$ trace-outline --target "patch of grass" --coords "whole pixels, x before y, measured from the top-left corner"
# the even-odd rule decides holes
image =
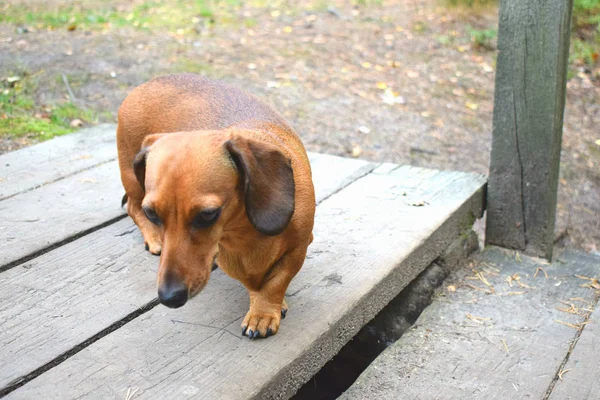
[[[209,75],[213,76],[214,69],[212,65],[203,62],[188,58],[184,58],[182,57],[177,60],[175,64],[170,67],[169,72],[186,72],[197,73],[203,75]]]
[[[244,26],[248,28],[251,28],[256,26],[258,22],[255,18],[245,18],[244,21]]]
[[[50,8],[45,4],[36,7],[31,5],[8,5],[0,6],[0,22],[30,26],[40,29],[80,29],[99,30],[114,27],[130,27],[142,30],[150,30],[163,29],[175,31],[179,33],[193,32],[196,24],[202,19],[209,19],[213,22],[231,22],[238,19],[232,18],[232,10],[240,5],[240,0],[226,0],[218,3],[214,0],[153,0],[141,2],[127,2],[124,9],[99,1],[78,0]]]
[[[0,119],[0,136],[5,137],[11,137],[34,136],[38,139],[45,140],[58,136],[73,132],[75,128],[58,124],[51,120],[40,119],[27,115],[20,115],[18,116],[13,116],[6,119]]]
[[[600,48],[600,37],[591,42],[576,37],[571,39],[570,59],[570,63],[576,66],[579,65],[585,66],[590,68],[594,66],[598,60]]]
[[[423,21],[415,21],[412,27],[413,32],[418,33],[420,34],[425,32],[429,29],[427,24]]]
[[[600,0],[575,0],[573,12],[573,35],[571,41],[571,45],[570,64],[577,66],[582,66],[586,68],[591,69],[598,65],[600,50]]]
[[[497,36],[497,29],[487,29],[481,30],[470,27],[472,26],[467,26],[467,31],[470,36],[471,41],[476,48],[482,50],[491,50],[495,49],[494,42]]]
[[[497,4],[497,0],[445,0],[448,5],[454,7],[463,7],[470,8],[485,7]]]
[[[353,5],[358,6],[368,7],[369,6],[380,6],[383,4],[383,0],[354,0],[352,1]]]
[[[574,0],[571,46],[569,78],[576,75],[576,67],[582,67],[591,70],[596,67],[600,61],[600,0]],[[441,0],[446,6],[462,9],[471,10],[475,10],[486,7],[497,6],[499,0]],[[482,30],[474,30],[469,28],[468,32],[471,37],[472,42],[481,48],[487,48],[497,33],[494,29]]]
[[[82,109],[71,103],[64,103],[48,106],[37,104],[33,96],[37,87],[37,79],[36,74],[30,74],[26,71],[18,71],[7,74],[0,83],[0,137],[13,137],[32,136],[39,140],[45,140],[75,131],[77,127],[70,126],[72,120],[77,119],[90,123],[97,123],[97,116],[91,111]]]

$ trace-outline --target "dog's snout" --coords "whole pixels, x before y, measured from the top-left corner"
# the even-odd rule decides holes
[[[158,291],[158,296],[161,303],[166,306],[172,308],[178,308],[182,306],[187,302],[188,298],[188,288],[184,283],[177,279],[167,279],[159,286]]]

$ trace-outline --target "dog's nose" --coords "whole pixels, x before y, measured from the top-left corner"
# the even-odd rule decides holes
[[[158,291],[158,296],[161,303],[166,306],[172,308],[178,308],[182,306],[187,302],[188,298],[188,289],[186,285],[182,282],[178,280],[174,279],[167,279],[159,286]]]

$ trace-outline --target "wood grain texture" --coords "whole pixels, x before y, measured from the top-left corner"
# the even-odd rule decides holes
[[[562,369],[562,379],[558,378],[549,398],[551,400],[570,400],[593,399],[599,397],[600,389],[600,309],[596,300],[595,308],[583,330],[566,364]],[[588,264],[591,271],[590,277],[600,278],[600,256],[572,252],[569,257],[581,264]],[[584,308],[594,308],[593,303]]]
[[[0,200],[60,179],[96,165],[116,159],[115,124],[102,124],[76,133],[59,137],[46,142],[15,151],[0,155]]]
[[[507,0],[500,3],[497,70],[496,75],[491,159],[488,198],[486,239],[487,243],[514,249],[525,250],[531,255],[551,258],[554,230],[565,96],[572,6],[574,0],[531,0],[511,1]]]
[[[92,168],[31,191],[17,195],[0,202],[0,242],[5,244],[0,255],[0,271],[3,266],[11,265],[21,259],[69,238],[108,222],[126,214],[126,209],[120,207],[121,198],[124,193],[120,179],[117,161],[113,161]],[[313,178],[318,202],[329,196],[341,187],[372,170],[377,164],[359,160],[354,160],[325,155],[311,154],[310,158],[313,165]]]
[[[120,207],[121,198],[124,192],[120,180],[117,162],[113,161],[73,175],[31,191],[19,194],[0,202],[0,241],[3,245],[0,255],[0,268],[78,234],[126,214],[126,210]]]
[[[11,382],[47,363],[156,297],[156,272],[158,258],[145,251],[142,238],[133,222],[127,218],[5,272],[0,275],[0,390]]]
[[[159,260],[145,252],[140,232],[129,218],[92,233],[0,274],[0,391],[12,382],[19,379],[87,340],[107,327],[154,300],[156,296],[156,268]],[[314,165],[313,172],[318,202],[350,183],[353,179],[375,168],[376,164],[330,156],[311,155]],[[21,240],[32,240],[43,235],[55,234],[56,225],[73,230],[75,221],[68,212],[80,213],[87,204],[76,204],[45,217],[44,226],[36,225],[34,235],[24,225],[21,229]],[[93,185],[79,182],[79,175],[69,178],[25,194],[29,199],[38,194],[41,203],[45,197],[40,194],[58,185],[66,184],[65,192],[82,185]],[[76,192],[77,202],[92,202],[97,193],[109,193],[116,188],[104,188],[104,192],[94,186],[88,194]],[[10,210],[20,209],[19,196],[6,200],[3,205],[15,201]],[[115,168],[107,164],[97,168],[111,171]],[[107,211],[99,216],[107,218]],[[121,210],[111,201],[115,209]]]
[[[471,271],[456,271],[447,280],[443,286],[454,285],[457,292],[444,291],[421,315],[413,327],[374,361],[340,399],[490,399],[542,399],[568,352],[577,330],[555,321],[574,324],[581,323],[585,317],[559,311],[561,307],[568,309],[560,300],[567,301],[572,298],[582,298],[575,303],[580,306],[594,299],[594,291],[580,286],[583,281],[572,274],[590,275],[598,272],[598,265],[582,264],[568,253],[557,257],[560,261],[550,265],[541,265],[538,260],[491,247],[484,252],[474,264],[474,268],[485,273],[484,278],[496,289],[494,294],[484,293],[489,287],[479,280],[466,279],[465,274],[472,275]],[[521,283],[530,287],[520,287],[515,280],[510,288],[506,278],[519,276]],[[537,266],[542,266],[548,275],[547,280],[542,270],[534,277]],[[468,284],[484,289],[474,291]]]
[[[248,307],[247,293],[239,283],[216,270],[205,290],[181,309],[173,310],[158,306],[91,345],[59,365],[8,395],[8,399],[40,398],[51,399],[124,397],[129,388],[137,388],[136,398],[143,399],[171,397],[216,399],[287,398],[345,344],[367,322],[454,240],[465,222],[482,213],[485,178],[471,174],[440,172],[415,168],[384,165],[324,201],[317,209],[314,240],[304,267],[288,289],[287,298],[290,310],[278,334],[267,340],[252,341],[241,337],[240,323]]]

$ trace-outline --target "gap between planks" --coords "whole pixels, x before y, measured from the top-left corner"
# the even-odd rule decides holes
[[[324,316],[338,321],[328,328],[328,335],[333,337],[324,338],[312,343],[311,347],[318,348],[322,345],[327,346],[317,354],[322,358],[317,363],[325,360],[343,342],[347,341],[360,326],[370,319],[369,315],[377,308],[382,306],[402,288],[395,285],[397,278],[406,284],[421,267],[426,267],[429,258],[435,258],[445,247],[447,240],[452,240],[461,224],[459,219],[471,212],[478,214],[483,205],[482,182],[459,174],[442,173],[426,170],[417,174],[413,173],[414,178],[409,182],[404,182],[401,174],[388,177],[379,177],[376,172],[358,180],[346,190],[333,197],[324,209],[320,207],[322,223],[330,226],[321,228],[315,238],[315,247],[310,255],[306,272],[293,285],[290,290],[294,295],[295,324],[307,318],[308,306],[314,307],[316,304],[301,305],[319,293],[335,297],[328,300],[332,302],[328,307],[330,316]],[[201,294],[203,300],[194,302],[193,306],[180,313],[178,319],[188,319],[197,314],[196,307],[205,307],[204,301],[222,305],[222,300],[215,296],[215,289],[220,293],[220,285],[214,286],[218,281],[235,292],[235,304],[214,308],[215,312],[228,314],[228,318],[232,318],[231,308],[241,309],[234,313],[243,312],[245,294],[236,283],[224,277],[212,277],[216,281]],[[334,298],[348,292],[360,271],[361,292],[365,291],[358,303],[362,311],[350,317],[345,313],[343,317],[330,309],[349,306],[333,302]],[[139,324],[145,325],[147,319],[158,318],[168,310],[159,310],[142,319],[138,318],[134,321],[134,326],[127,325],[115,332],[106,339],[86,348],[86,354],[92,347],[97,351],[128,332],[137,332],[144,335],[149,334],[143,329],[139,331]],[[320,274],[327,274],[333,266],[329,265],[338,259],[336,268],[344,268],[348,274],[344,279],[351,278],[345,285],[325,289],[318,285],[304,286],[314,280],[320,281]],[[314,373],[315,361],[302,358],[297,358],[277,374],[285,382],[291,382],[285,377],[297,370],[299,374],[298,382]],[[269,346],[291,339],[284,337],[286,333],[295,335],[295,341],[305,342],[314,335],[326,321],[322,320],[313,326],[307,324],[308,332],[298,331],[291,326],[268,342]],[[429,195],[430,207],[412,208],[407,202],[412,201],[413,190],[416,197],[422,197],[424,193]],[[396,242],[396,246],[388,247],[388,240],[367,239],[374,233],[369,227],[379,226],[378,236],[382,239],[388,235]],[[44,382],[69,367],[64,364],[42,376]],[[368,287],[384,275],[389,274],[390,267],[396,271],[370,291]],[[421,230],[414,238],[403,233],[410,226]],[[86,355],[78,355],[75,361],[69,360],[69,366],[79,365],[82,359],[91,360]],[[293,386],[296,382],[292,382],[278,388],[286,392],[295,390]],[[373,204],[386,205],[385,209],[370,209],[364,204]],[[389,214],[390,210],[396,217],[402,216],[402,228]],[[352,254],[345,254],[340,248],[351,244]],[[212,317],[207,314],[201,323],[212,325]],[[275,382],[262,388],[272,394]],[[255,343],[254,351],[259,351],[267,344]],[[429,221],[426,228],[419,229],[424,217]],[[235,325],[238,319],[236,314],[236,321],[226,322],[225,328]],[[377,191],[373,192],[373,184],[377,182],[386,186],[375,187]],[[19,397],[31,392],[22,392],[20,390],[14,393]],[[26,385],[23,389],[34,390],[37,386]],[[329,242],[336,243],[336,249],[329,249]],[[379,199],[376,201],[365,195],[367,192]],[[364,262],[376,256],[380,259],[372,265],[376,261]],[[278,347],[279,351],[292,351],[294,349]],[[377,216],[376,221],[372,221],[371,216],[374,211]],[[404,260],[401,268],[397,266],[400,259]],[[170,330],[170,325],[160,325],[165,329]],[[221,325],[223,318],[216,319]],[[193,334],[202,336],[202,331]],[[263,376],[267,371],[258,371]],[[453,220],[448,219],[450,215],[454,216]],[[320,272],[316,265],[322,266]],[[421,188],[424,181],[426,188]],[[434,230],[435,234],[431,234],[430,229]],[[207,323],[202,322],[208,317]],[[353,258],[360,256],[360,260]],[[464,191],[457,190],[462,187]]]

